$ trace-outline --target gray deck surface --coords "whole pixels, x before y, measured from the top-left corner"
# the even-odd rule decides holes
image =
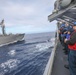
[[[63,48],[61,44],[59,42],[57,48],[54,62],[52,71],[52,75],[70,75],[69,70],[68,68],[67,70],[64,66],[64,64],[68,64],[68,60],[66,59],[68,59],[66,54],[65,56],[63,49],[62,51]]]

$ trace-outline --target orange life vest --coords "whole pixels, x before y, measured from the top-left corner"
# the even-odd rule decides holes
[[[72,50],[76,50],[76,43],[72,45],[68,45],[68,48]],[[71,35],[70,38],[75,32],[76,34],[76,31],[74,31]]]

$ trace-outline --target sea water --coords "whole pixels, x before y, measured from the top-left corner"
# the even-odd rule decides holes
[[[0,47],[0,75],[43,75],[43,73],[45,69],[46,65],[48,61],[53,48],[54,48],[55,40],[55,36],[54,38],[55,33],[53,32],[48,32],[50,33],[45,33],[33,34],[29,34],[25,35],[25,41],[16,43],[16,44],[7,45],[7,46]]]

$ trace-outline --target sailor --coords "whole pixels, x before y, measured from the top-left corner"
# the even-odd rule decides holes
[[[68,44],[69,50],[70,48],[69,57],[69,64],[70,74],[72,75],[76,75],[76,24],[74,24],[73,27],[74,31],[71,35],[69,40],[65,39],[65,43]]]

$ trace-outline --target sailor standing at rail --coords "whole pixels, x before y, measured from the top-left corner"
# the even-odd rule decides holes
[[[70,74],[72,75],[76,75],[76,24],[74,24],[73,27],[74,31],[71,35],[69,40],[65,39],[65,43],[68,44],[69,50],[70,48],[69,57],[69,64]]]

